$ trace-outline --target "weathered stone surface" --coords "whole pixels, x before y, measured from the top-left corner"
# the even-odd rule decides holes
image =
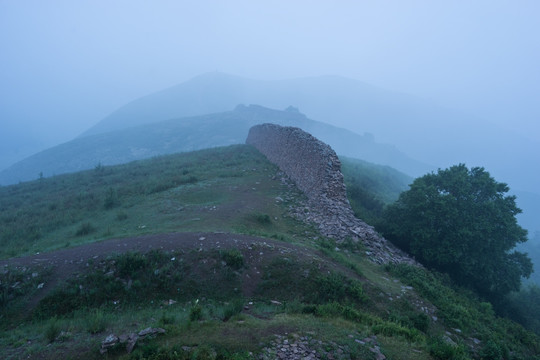
[[[100,353],[103,354],[105,354],[108,350],[110,348],[118,344],[119,340],[118,336],[117,336],[114,334],[109,334],[103,341],[101,345]]]
[[[107,353],[108,349],[115,346],[119,344],[126,344],[126,351],[131,354],[138,340],[141,340],[151,335],[163,334],[167,331],[161,328],[153,328],[149,327],[142,330],[137,333],[123,334],[119,336],[112,334],[108,335],[103,341],[101,345],[100,353],[103,354]]]
[[[131,353],[133,350],[139,338],[138,334],[132,333],[128,336],[126,348],[127,353]]]
[[[249,132],[246,143],[255,147],[282,170],[285,175],[307,196],[308,202],[299,207],[290,209],[293,216],[307,222],[314,223],[318,228],[322,235],[335,239],[338,243],[350,239],[362,242],[366,249],[366,253],[372,261],[382,264],[391,263],[406,263],[417,264],[413,259],[376,233],[374,229],[361,220],[356,218],[347,198],[346,189],[341,171],[341,162],[332,148],[299,128],[281,126],[273,124],[263,124],[252,127]],[[287,179],[282,176],[282,183],[287,184]]]
[[[281,359],[291,360],[322,359],[330,359],[349,360],[354,358],[351,354],[351,348],[347,345],[342,345],[332,341],[324,342],[325,341],[315,339],[310,336],[300,336],[295,333],[290,336],[276,335],[274,339],[256,358],[260,360]],[[372,352],[375,359],[380,360],[386,360],[385,356],[381,351],[375,335],[361,340],[352,334],[348,336],[354,339],[359,344],[366,347],[367,350]]]
[[[138,334],[139,337],[142,337],[150,335],[158,334],[162,334],[166,332],[164,329],[160,328],[154,328],[148,327],[148,328],[141,330]]]
[[[278,126],[273,124],[263,124],[251,127],[246,143],[254,146],[260,151],[272,162],[276,163],[297,185],[310,199],[317,200],[321,197],[326,197],[335,202],[342,202],[347,204],[346,190],[341,172],[341,162],[332,148],[299,128]]]

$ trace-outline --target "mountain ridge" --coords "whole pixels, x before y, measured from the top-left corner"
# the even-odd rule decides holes
[[[47,176],[86,169],[90,169],[98,165],[112,165],[169,153],[189,151],[212,147],[243,143],[250,127],[258,123],[271,122],[283,125],[300,127],[312,133],[333,146],[339,154],[363,159],[372,162],[392,166],[405,173],[421,173],[432,168],[407,157],[393,146],[376,143],[370,135],[359,135],[345,129],[338,128],[331,125],[309,119],[290,106],[287,111],[275,110],[256,105],[245,106],[240,104],[232,111],[170,120],[98,134],[80,137],[32,156],[0,172],[0,183],[4,185],[37,178],[40,174]]]
[[[141,123],[229,110],[238,104],[258,104],[269,108],[282,109],[292,105],[300,109],[311,119],[321,121],[359,133],[372,133],[382,143],[392,144],[412,158],[424,163],[443,168],[460,163],[465,163],[470,166],[484,166],[498,178],[516,188],[537,193],[540,180],[540,169],[528,165],[535,162],[540,143],[527,139],[499,126],[488,119],[481,119],[456,110],[443,107],[432,101],[403,93],[387,90],[355,80],[336,76],[326,76],[276,80],[255,80],[217,72],[200,75],[180,84],[137,99],[120,108],[81,135],[85,135]]]

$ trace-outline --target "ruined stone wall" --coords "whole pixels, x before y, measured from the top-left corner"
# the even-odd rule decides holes
[[[385,239],[378,235],[373,228],[355,217],[346,195],[346,189],[341,171],[341,162],[332,148],[299,128],[291,127],[285,127],[273,124],[263,124],[254,126],[250,129],[246,143],[255,147],[286,174],[307,197],[309,202],[300,209],[296,209],[296,216],[306,221],[316,224],[323,235],[335,239],[339,242],[348,239],[362,241],[366,248],[366,254],[374,261],[380,263],[415,263],[408,256],[396,248]]]
[[[334,201],[348,203],[341,167],[341,162],[332,148],[299,128],[291,127],[285,127],[273,124],[254,125],[250,130],[246,143],[254,146],[272,162],[278,165],[311,200],[320,200],[320,198],[330,198]]]

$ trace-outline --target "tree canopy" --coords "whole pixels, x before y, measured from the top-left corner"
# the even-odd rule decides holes
[[[506,184],[497,182],[482,167],[474,167],[469,170],[464,163],[415,179],[408,190],[402,193],[397,201],[386,209],[381,229],[385,236],[397,245],[412,254],[423,264],[447,273],[457,282],[473,288],[483,295],[491,297],[503,295],[511,291],[519,290],[522,277],[528,277],[532,271],[532,263],[526,254],[513,250],[516,244],[527,241],[527,232],[517,224],[516,215],[521,212],[515,202],[515,196],[504,195],[510,190]]]

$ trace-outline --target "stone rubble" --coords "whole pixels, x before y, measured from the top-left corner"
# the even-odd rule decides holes
[[[339,243],[350,240],[364,244],[366,255],[373,261],[380,264],[397,263],[417,264],[416,261],[378,234],[373,227],[356,218],[347,198],[346,188],[341,171],[341,162],[332,148],[299,128],[281,126],[273,124],[263,124],[254,126],[250,129],[246,143],[254,146],[272,162],[279,166],[284,174],[281,178],[281,182],[286,185],[292,180],[296,185],[307,197],[307,202],[297,207],[289,209],[295,218],[310,223],[315,224],[323,236],[334,239]]]
[[[137,333],[123,334],[119,336],[114,334],[110,334],[103,340],[101,344],[100,353],[103,354],[107,353],[109,349],[115,347],[120,344],[126,344],[126,349],[127,353],[131,353],[136,345],[137,341],[141,340],[147,337],[160,334],[164,334],[166,331],[161,328],[153,328],[149,327],[142,330]]]
[[[332,359],[339,360],[352,359],[351,350],[348,345],[340,345],[332,341],[326,342],[312,338],[311,336],[300,336],[295,334],[291,336],[275,335],[275,339],[269,344],[257,358],[260,360],[272,360],[276,359],[283,360],[303,360],[326,359]],[[385,360],[386,356],[380,351],[376,336],[372,336],[362,339],[354,339],[355,335],[349,335],[355,342],[365,347],[374,354],[376,360]]]

